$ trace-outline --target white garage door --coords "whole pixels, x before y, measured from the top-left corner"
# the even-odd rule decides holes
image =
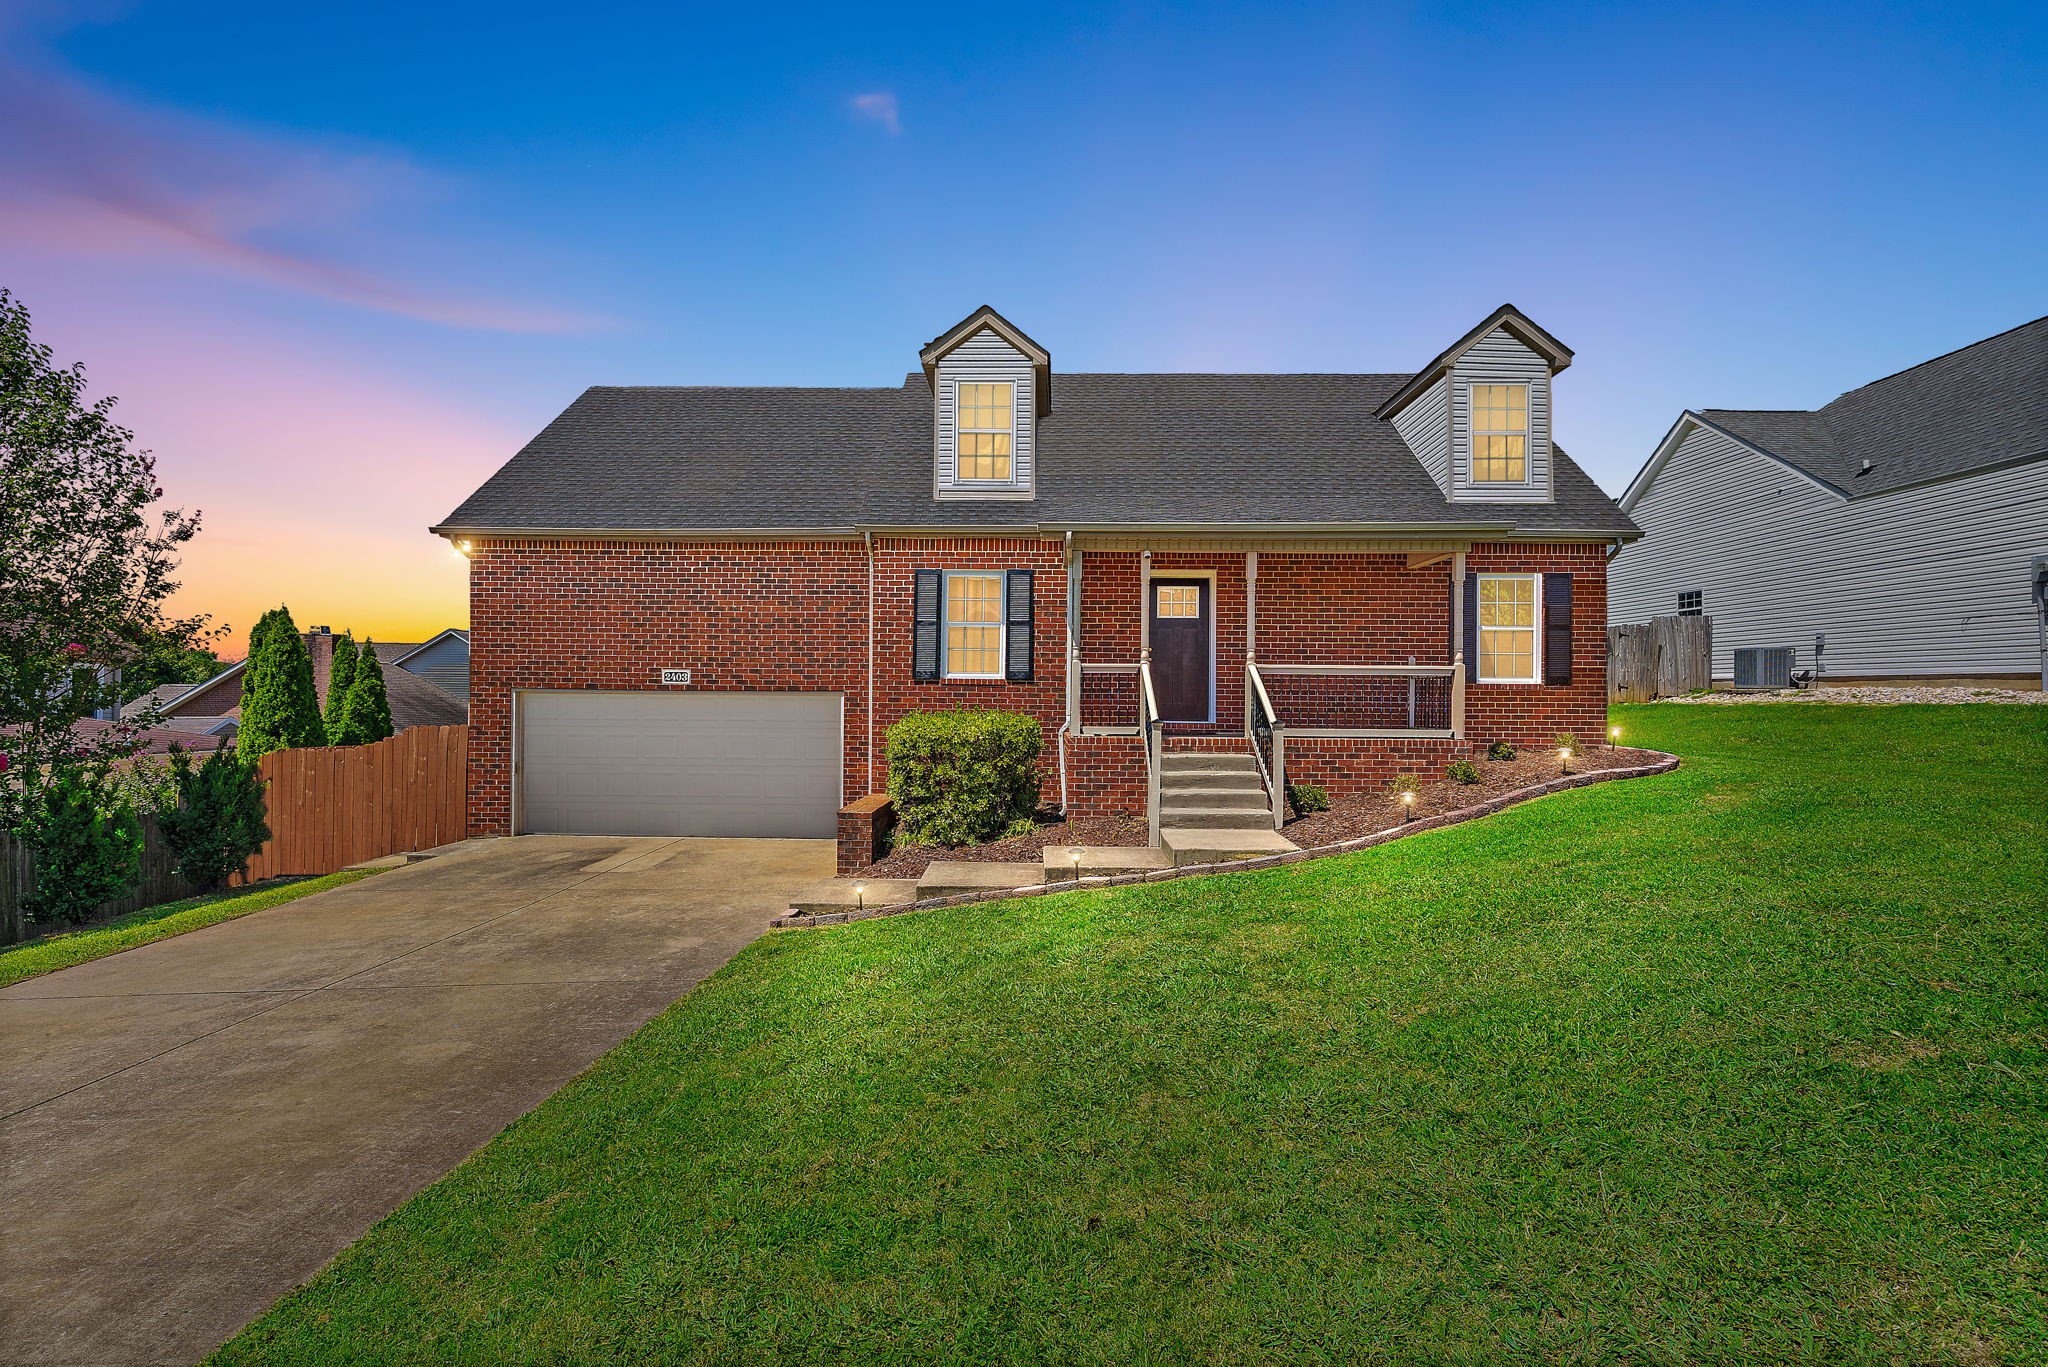
[[[841,786],[841,698],[833,693],[521,692],[520,701],[521,831],[634,835],[833,838]]]

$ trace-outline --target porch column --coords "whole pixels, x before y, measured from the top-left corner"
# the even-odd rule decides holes
[[[1246,638],[1245,657],[1248,666],[1254,662],[1256,653],[1256,593],[1259,553],[1255,551],[1247,551],[1245,561],[1246,589]]]
[[[1082,652],[1080,638],[1080,623],[1084,552],[1077,547],[1070,550],[1067,585],[1067,672],[1066,683],[1067,729],[1070,734],[1078,734],[1081,724]]]
[[[1149,623],[1150,619],[1149,604],[1152,551],[1144,548],[1141,552],[1140,596],[1139,607],[1141,630],[1141,642],[1140,661],[1148,660],[1150,656]]]
[[[1466,673],[1463,652],[1464,632],[1464,589],[1466,574],[1466,553],[1462,550],[1454,553],[1452,558],[1451,593],[1452,653],[1453,671],[1451,686],[1451,727],[1454,739],[1465,739],[1465,703]]]

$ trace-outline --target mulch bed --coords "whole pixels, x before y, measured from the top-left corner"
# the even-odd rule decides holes
[[[919,878],[934,861],[1039,862],[1046,847],[1085,846],[1140,847],[1148,845],[1148,825],[1142,816],[1064,822],[1045,812],[1042,824],[1031,833],[969,847],[908,846],[845,877],[871,880]],[[1483,779],[1479,784],[1457,784],[1438,778],[1423,784],[1413,808],[1416,819],[1456,810],[1559,776],[1559,764],[1555,750],[1525,751],[1514,761],[1473,760]],[[1371,834],[1402,823],[1401,805],[1393,797],[1332,795],[1332,811],[1291,818],[1280,832],[1302,848],[1313,848]],[[1662,757],[1655,752],[1629,748],[1599,748],[1572,756],[1572,772],[1641,766]]]
[[[1142,816],[1065,822],[1046,812],[1044,823],[1030,833],[974,846],[951,848],[932,846],[911,846],[892,852],[889,856],[845,877],[872,879],[917,879],[932,862],[943,861],[1008,862],[1040,862],[1044,849],[1050,846],[1147,846],[1149,825]]]
[[[1482,777],[1478,784],[1460,784],[1438,777],[1422,783],[1412,812],[1416,819],[1462,809],[1560,776],[1560,763],[1555,750],[1525,750],[1513,761],[1493,761],[1477,755],[1472,761]],[[1337,843],[1374,833],[1403,823],[1401,802],[1389,795],[1331,795],[1331,811],[1290,818],[1280,833],[1305,849]],[[1609,749],[1603,746],[1572,755],[1572,773],[1641,766],[1663,758],[1656,752],[1626,747]]]

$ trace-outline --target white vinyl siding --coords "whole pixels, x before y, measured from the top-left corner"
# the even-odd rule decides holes
[[[1028,498],[1032,493],[1035,462],[1034,421],[1036,412],[1033,370],[1029,359],[990,328],[983,328],[944,356],[938,363],[935,379],[935,495],[942,499]],[[1012,386],[1011,471],[1008,480],[962,480],[959,468],[959,388],[962,383],[998,383]]]
[[[1444,378],[1397,413],[1391,420],[1392,424],[1429,475],[1447,495],[1451,487],[1451,439],[1449,409],[1449,380]]]
[[[409,655],[400,667],[431,682],[460,701],[467,703],[469,699],[469,641],[463,636],[450,634]]]
[[[1458,502],[1547,502],[1552,500],[1550,372],[1546,361],[1502,327],[1473,344],[1454,364],[1449,385],[1449,440],[1452,457],[1450,497]],[[1471,392],[1475,384],[1526,384],[1528,392],[1526,479],[1518,483],[1481,483],[1473,480]]]
[[[2039,667],[2037,626],[2026,583],[2032,555],[2048,554],[2048,460],[1859,500],[1847,500],[1713,429],[1698,427],[1686,436],[1630,512],[1646,535],[1620,553],[1609,568],[1609,620],[1638,623],[1674,612],[1680,592],[1700,592],[1713,625],[1715,677],[1732,678],[1735,647],[1793,646],[1801,669],[1811,668],[1815,632],[1827,633],[1826,670],[1836,676],[1892,676],[2035,672]]]

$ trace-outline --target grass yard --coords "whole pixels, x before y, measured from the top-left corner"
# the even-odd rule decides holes
[[[1577,791],[1373,851],[1279,870],[937,912],[769,936],[351,1249],[221,1351],[220,1363],[709,1361],[1917,1363],[2048,1362],[2048,935],[2048,710],[2012,707],[1662,708],[1620,710],[1627,739],[1687,757],[1677,774]]]
[[[366,877],[371,871],[357,871],[270,883],[253,889],[207,895],[156,905],[106,923],[0,949],[0,987],[291,901]]]

